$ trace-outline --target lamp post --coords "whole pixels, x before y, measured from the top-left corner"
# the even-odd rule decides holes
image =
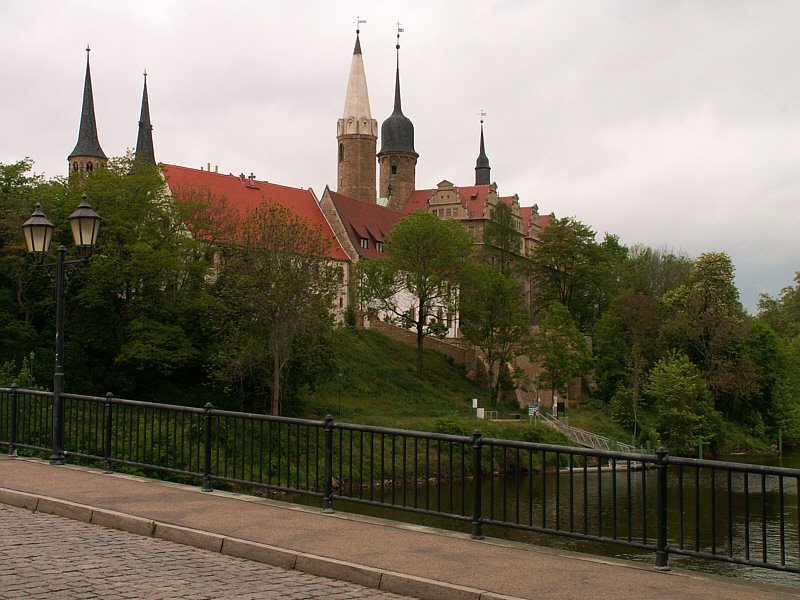
[[[56,303],[55,366],[53,385],[53,416],[51,465],[62,465],[64,461],[63,447],[64,427],[64,407],[61,396],[63,392],[64,375],[63,370],[64,348],[64,302],[69,275],[79,265],[88,261],[94,248],[101,218],[90,206],[84,193],[80,205],[68,216],[74,241],[79,258],[66,260],[66,248],[62,245],[58,247],[56,263],[44,263],[55,228],[41,210],[41,205],[37,203],[35,210],[21,227],[27,248],[37,267],[45,269],[55,285]]]

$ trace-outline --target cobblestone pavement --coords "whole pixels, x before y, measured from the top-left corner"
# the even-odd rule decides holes
[[[0,599],[32,598],[79,599],[101,598],[105,600],[144,598],[151,600],[174,598],[210,599],[236,599],[315,598],[338,599],[360,598],[399,599],[404,597],[344,582],[253,562],[160,540],[9,506],[0,505]]]

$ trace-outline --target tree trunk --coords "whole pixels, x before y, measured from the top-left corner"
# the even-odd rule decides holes
[[[280,384],[281,362],[276,353],[273,359],[273,374],[271,406],[270,414],[274,416],[279,416],[279,410],[280,406],[279,402],[280,394]]]
[[[416,377],[421,379],[423,370],[423,357],[424,333],[424,315],[420,309],[416,328],[417,340],[417,354]]]

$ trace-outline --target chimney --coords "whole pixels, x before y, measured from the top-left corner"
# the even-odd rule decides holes
[[[210,162],[208,163],[207,164],[207,171],[211,172],[211,166]]]
[[[215,165],[215,167],[214,172],[217,173],[218,173],[218,165]]]

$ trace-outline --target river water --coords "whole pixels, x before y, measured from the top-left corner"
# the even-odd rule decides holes
[[[785,479],[783,512],[785,520],[783,532],[779,526],[781,509],[777,478],[767,478],[764,497],[761,497],[761,478],[752,474],[745,484],[743,475],[735,474],[729,483],[724,472],[715,476],[713,488],[710,473],[705,470],[695,481],[693,469],[687,469],[682,489],[685,505],[685,547],[693,550],[695,535],[700,531],[701,547],[707,547],[713,538],[718,551],[726,551],[730,535],[732,555],[744,557],[743,541],[745,529],[749,530],[751,559],[761,560],[763,535],[769,551],[769,562],[778,562],[781,534],[786,548],[786,564],[798,566],[800,548],[797,485],[793,478]],[[589,477],[584,485],[581,474],[573,478],[577,499],[571,520],[568,495],[569,475],[552,473],[544,476],[551,499],[557,484],[562,492],[558,513],[553,502],[545,502],[545,518],[550,528],[558,517],[562,530],[571,526],[577,531],[597,532],[598,527],[607,536],[614,518],[612,486],[616,491],[620,505],[628,492],[626,473],[608,473],[599,477]],[[597,555],[633,560],[653,564],[654,554],[612,544],[574,539],[557,535],[535,533],[506,527],[485,525],[484,535]],[[505,507],[510,522],[515,511],[539,515],[542,511],[542,503],[533,484],[522,477],[503,485],[498,477],[483,483],[484,515],[490,490],[494,490],[494,518],[500,521]],[[800,588],[800,576],[770,569],[693,558],[670,554],[670,566]],[[467,532],[470,524],[449,519],[394,510],[337,500],[336,507],[340,510]],[[656,497],[656,476],[651,470],[649,474],[633,473],[630,488],[634,517],[634,539],[642,534],[636,523],[641,517],[643,488],[652,506]],[[677,547],[679,535],[677,501],[680,485],[677,468],[670,468],[668,479],[669,528],[670,546]],[[724,457],[725,461],[800,468],[800,449],[787,452],[781,457],[771,455]],[[434,484],[418,490],[421,506],[426,495],[433,507],[437,498],[449,498],[452,490]],[[649,511],[646,529],[649,543],[653,543],[656,532],[655,511]],[[470,514],[471,482],[467,482],[465,514]],[[616,512],[622,530],[627,517],[622,506]],[[505,497],[502,490],[522,489],[519,501],[511,492]],[[695,506],[702,517],[699,529],[694,527]],[[711,523],[712,503],[718,519],[715,527]],[[319,502],[312,499],[296,498],[301,503]],[[543,475],[533,473],[537,487]],[[732,516],[732,526],[728,532],[728,510]],[[582,503],[583,489],[588,500],[586,508]],[[746,501],[745,485],[751,493]],[[640,477],[645,477],[645,486],[641,485]],[[527,488],[535,492],[527,497]],[[747,502],[749,521],[745,518]],[[454,495],[461,496],[460,488]]]

